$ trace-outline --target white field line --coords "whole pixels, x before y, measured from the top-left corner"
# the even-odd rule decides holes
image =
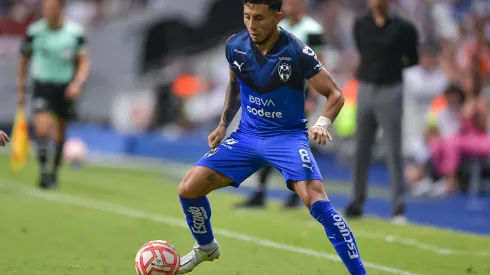
[[[183,177],[190,165],[163,160],[143,157],[123,156],[115,154],[97,153],[91,153],[88,160],[93,165],[110,168],[123,169],[125,168],[151,172],[160,171],[164,175],[172,177]],[[355,230],[355,235],[360,237],[381,240],[387,242],[392,242],[414,247],[421,250],[430,251],[442,255],[467,255],[485,257],[490,257],[490,252],[486,251],[474,251],[458,250],[440,247],[435,245],[422,242],[415,239],[391,235],[372,234],[372,233]],[[4,148],[0,148],[0,155],[8,154],[9,151]],[[307,226],[316,227],[320,226],[318,223],[313,221]],[[241,185],[244,185],[248,182],[245,182]],[[100,188],[99,184],[96,185]]]
[[[445,248],[432,244],[421,242],[415,239],[407,238],[402,237],[389,234],[390,235],[377,234],[364,231],[360,230],[353,231],[354,235],[359,237],[373,239],[382,241],[390,243],[396,243],[417,248],[417,249],[429,251],[433,252],[440,255],[465,255],[485,257],[490,257],[490,253],[486,251],[475,251],[459,250],[455,249]],[[322,226],[316,222],[309,222],[308,226],[317,228]]]
[[[183,218],[179,219],[167,216],[151,213],[101,201],[55,192],[43,192],[35,188],[23,186],[23,184],[16,182],[12,182],[0,181],[0,189],[11,190],[17,191],[29,196],[48,201],[74,206],[101,211],[128,217],[150,220],[155,222],[164,223],[173,226],[179,227],[187,230],[188,228]],[[270,248],[274,248],[299,254],[309,255],[314,257],[327,259],[334,262],[341,262],[340,258],[336,255],[317,251],[309,249],[276,242],[247,235],[224,229],[214,228],[216,235],[238,240],[248,243]],[[365,267],[369,269],[374,269],[392,274],[405,275],[422,275],[386,266],[375,264],[368,262],[364,262]]]
[[[413,247],[417,248],[421,250],[430,251],[440,255],[467,255],[483,257],[490,257],[490,252],[486,251],[475,251],[459,250],[441,247],[436,245],[423,242],[415,239],[392,235],[387,235],[375,234],[363,231],[356,230],[354,234],[360,237],[379,240],[386,242],[391,242]],[[146,163],[145,168],[148,169],[154,169],[150,164],[152,160],[143,158],[132,158],[130,163],[123,158],[105,155],[106,156],[98,155],[93,155],[91,159],[93,164],[108,166],[115,168],[121,168],[121,166],[128,166],[135,163]],[[165,161],[158,161],[162,170],[164,170],[165,174],[175,177],[183,177],[188,166]],[[312,221],[308,226],[316,227],[320,226],[316,221]],[[153,166],[157,163],[153,162]]]

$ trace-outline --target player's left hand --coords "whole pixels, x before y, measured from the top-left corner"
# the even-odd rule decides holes
[[[318,120],[314,126],[309,129],[309,136],[314,140],[320,145],[325,145],[327,141],[333,141],[332,137],[328,131],[328,127],[331,123],[330,119],[326,118],[328,117],[321,116]]]
[[[2,147],[6,145],[9,141],[10,140],[8,136],[5,132],[1,131],[0,132],[0,146],[2,146]]]
[[[67,88],[66,93],[66,97],[70,100],[75,100],[79,95],[81,90],[81,86],[80,84],[76,82],[72,82]]]
[[[331,141],[333,140],[332,137],[328,131],[328,130],[322,127],[315,126],[309,129],[309,134],[311,138],[317,142],[317,144],[321,145],[325,145],[327,141]]]

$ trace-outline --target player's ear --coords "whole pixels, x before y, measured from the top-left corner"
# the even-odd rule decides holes
[[[283,18],[283,13],[279,11],[279,12],[276,13],[276,23],[278,24]]]

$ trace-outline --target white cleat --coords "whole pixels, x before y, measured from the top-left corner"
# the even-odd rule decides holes
[[[396,225],[406,225],[408,222],[407,218],[405,217],[407,216],[401,215],[397,215],[392,218],[392,223]]]
[[[215,245],[211,249],[205,250],[196,243],[193,248],[191,252],[181,258],[180,263],[181,263],[180,268],[178,274],[183,274],[192,272],[196,266],[200,264],[205,261],[212,261],[219,258],[220,254],[219,244],[214,240]]]

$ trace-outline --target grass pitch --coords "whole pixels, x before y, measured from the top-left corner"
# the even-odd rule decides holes
[[[156,174],[132,170],[88,166],[76,171],[65,166],[60,178],[60,189],[56,191],[40,191],[35,186],[38,173],[34,162],[30,162],[20,175],[11,175],[7,157],[0,157],[0,275],[101,275],[105,274],[134,275],[133,260],[138,248],[145,242],[155,239],[161,239],[173,243],[182,255],[190,250],[194,241],[186,225],[176,191],[178,177],[172,168],[162,167]],[[341,275],[347,273],[325,235],[321,226],[314,221],[305,209],[285,212],[281,210],[278,203],[271,202],[266,211],[234,211],[231,206],[242,198],[225,192],[218,192],[210,195],[213,212],[213,226],[223,254],[218,261],[202,264],[192,274],[234,275],[265,274],[318,275],[323,274]],[[356,237],[362,258],[366,265],[370,275],[402,274],[407,275],[437,275],[490,274],[490,238],[413,225],[397,226],[376,218],[349,222]]]

